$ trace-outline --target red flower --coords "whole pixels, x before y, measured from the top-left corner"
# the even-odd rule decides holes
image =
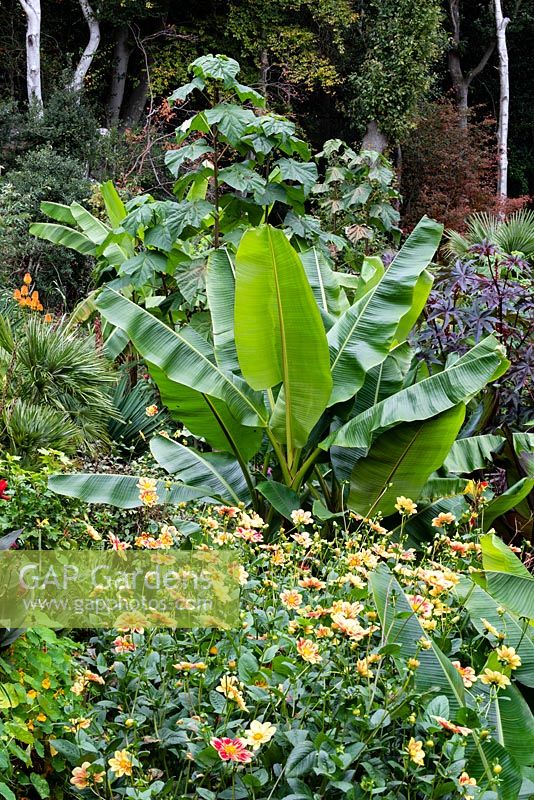
[[[11,500],[10,496],[6,495],[5,493],[8,488],[8,483],[6,480],[2,479],[0,481],[0,499],[3,500]]]
[[[249,763],[252,759],[253,755],[250,751],[246,749],[245,742],[239,738],[232,739],[224,737],[222,738],[215,738],[211,740],[211,744],[217,751],[220,757],[224,761],[232,761],[240,763]]]

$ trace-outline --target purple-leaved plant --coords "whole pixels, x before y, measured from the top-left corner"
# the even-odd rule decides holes
[[[420,323],[413,335],[412,342],[418,349],[420,358],[426,361],[431,370],[442,367],[451,353],[463,354],[481,339],[492,333],[497,334],[506,348],[511,365],[509,371],[489,390],[497,393],[492,419],[488,421],[488,428],[495,428],[505,423],[516,429],[534,417],[534,294],[532,288],[532,265],[520,255],[500,253],[494,244],[484,240],[470,248],[470,259],[458,260],[439,272]]]

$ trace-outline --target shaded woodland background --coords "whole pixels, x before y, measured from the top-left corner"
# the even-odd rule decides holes
[[[163,163],[165,149],[171,145],[175,127],[190,112],[187,103],[170,107],[166,97],[188,79],[187,64],[205,52],[224,53],[241,62],[241,79],[267,95],[270,109],[291,117],[316,152],[328,138],[341,138],[352,145],[384,150],[397,169],[403,228],[410,229],[424,212],[460,230],[468,213],[495,209],[497,170],[496,120],[499,114],[499,77],[493,2],[448,0],[241,0],[175,3],[164,0],[108,0],[90,5],[86,0],[42,0],[41,7],[40,63],[43,105],[29,104],[26,82],[26,16],[22,0],[0,0],[0,260],[4,272],[32,267],[37,247],[40,266],[47,253],[27,236],[28,222],[39,217],[42,199],[70,202],[90,198],[96,182],[111,178],[130,195],[145,192],[169,197],[173,182]],[[531,57],[534,28],[533,0],[505,2],[504,12],[511,19],[506,32],[510,65],[509,210],[527,205],[534,190],[534,61]],[[91,20],[99,38],[87,63],[80,93],[75,84],[84,48],[88,47]],[[78,273],[74,256],[62,254],[61,272],[65,286]]]

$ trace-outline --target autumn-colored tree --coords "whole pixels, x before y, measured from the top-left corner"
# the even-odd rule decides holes
[[[467,125],[462,127],[458,116],[463,113],[452,99],[447,98],[424,105],[417,126],[406,138],[402,146],[403,160],[401,182],[401,193],[404,199],[403,210],[403,225],[411,228],[424,213],[457,230],[462,230],[466,216],[473,212],[493,209],[495,204],[496,171],[497,167],[494,140],[495,124],[490,119],[478,123],[471,113],[467,118]]]

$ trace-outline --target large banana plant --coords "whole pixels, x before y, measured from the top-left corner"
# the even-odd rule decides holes
[[[153,440],[153,453],[180,484],[224,500],[245,499],[260,508],[265,496],[285,516],[309,495],[334,512],[344,495],[343,478],[350,478],[349,504],[359,513],[392,512],[395,494],[408,493],[417,500],[430,476],[443,464],[464,420],[466,404],[508,368],[502,346],[491,335],[444,370],[431,376],[411,367],[413,354],[405,341],[433,283],[427,269],[441,240],[442,226],[423,217],[388,268],[370,264],[367,282],[359,281],[351,301],[327,258],[311,250],[298,255],[282,231],[265,224],[245,232],[235,254],[220,249],[212,255],[207,273],[212,330],[206,336],[188,324],[175,330],[115,290],[104,289],[93,302],[105,320],[125,333],[146,363],[171,414],[211,447],[212,453],[199,452],[170,441]],[[90,499],[95,476],[53,477],[53,490]],[[110,488],[106,502],[113,502],[114,493]],[[134,483],[130,502],[136,502]],[[125,489],[121,482],[121,503]]]
[[[113,229],[118,228],[128,213],[112,182],[108,181],[100,186],[109,223],[103,222],[78,203],[67,205],[50,202],[41,202],[41,210],[55,222],[36,222],[31,225],[29,232],[34,236],[71,249],[83,255],[91,256],[118,270],[123,263],[135,255],[134,237],[124,231],[115,234]]]

